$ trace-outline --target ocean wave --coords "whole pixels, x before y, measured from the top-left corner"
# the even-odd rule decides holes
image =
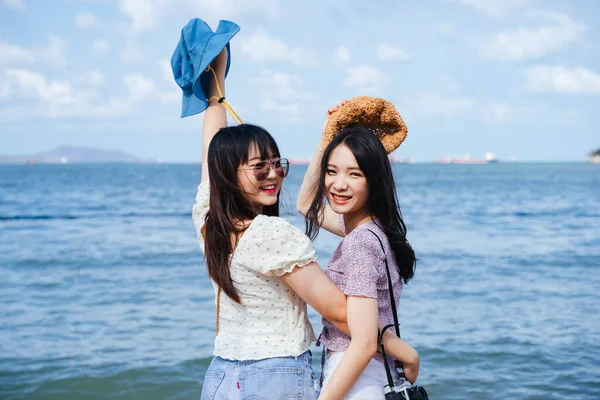
[[[130,213],[111,214],[74,215],[67,214],[57,215],[47,215],[43,214],[39,215],[18,215],[0,216],[0,221],[11,221],[34,220],[68,220],[91,219],[129,218],[169,218],[174,217],[178,218],[182,217],[191,218],[191,212],[176,212],[154,213],[144,213],[128,212]]]
[[[167,399],[200,398],[203,376],[213,358],[202,358],[187,361],[172,365],[152,365],[133,367],[129,364],[114,364],[83,368],[67,368],[60,366],[47,367],[41,370],[27,370],[23,371],[0,368],[0,398],[6,399],[58,398],[62,400],[119,398],[126,400],[149,399]],[[6,386],[2,385],[3,377],[7,378]],[[12,378],[11,385],[7,383]]]
[[[12,216],[0,216],[0,221],[26,220],[63,220],[76,219],[80,218],[75,216],[69,215],[16,215]]]

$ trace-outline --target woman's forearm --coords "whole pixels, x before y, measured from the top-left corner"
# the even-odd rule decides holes
[[[320,399],[342,399],[347,392],[351,389],[377,351],[377,338],[378,310],[377,299],[362,297],[349,296],[347,304],[348,324],[352,337],[352,339],[335,370],[321,394]]]
[[[320,166],[322,155],[322,144],[320,143],[312,157],[302,183],[297,199],[296,205],[297,209],[302,215],[306,215],[311,204],[314,199],[319,181],[320,171]]]
[[[371,359],[373,358],[376,352],[376,342],[374,339],[371,343],[365,343],[356,341],[352,341],[336,368],[332,376],[319,397],[319,400],[339,399],[343,399],[345,395],[352,387],[361,375]]]
[[[341,291],[323,272],[317,263],[313,262],[303,267],[296,267],[293,271],[282,276],[285,283],[298,295],[321,315],[332,323],[337,327],[345,332],[349,332],[347,324],[347,300],[345,295]]]
[[[420,365],[420,358],[417,351],[411,346],[388,330],[384,334],[383,341],[386,355],[390,356],[403,363],[403,367],[406,378],[411,384],[415,382],[418,376]]]
[[[383,336],[383,344],[387,355],[392,357],[402,362],[405,368],[409,370],[409,375],[414,374],[414,379],[411,375],[406,377],[413,383],[415,381],[419,371],[420,363],[420,358],[416,350],[389,330],[386,330]],[[346,304],[339,300],[336,301],[337,293],[331,291],[329,295],[331,300],[327,303],[330,305],[337,304],[337,306],[329,306],[324,310],[322,315],[339,330],[348,336],[352,336],[347,322],[346,313]],[[377,339],[377,353],[382,351],[379,341]],[[380,320],[379,325],[380,332],[385,325]]]
[[[208,107],[205,112],[203,127],[203,140],[202,163],[202,175],[201,182],[209,179],[207,157],[208,159],[208,149],[212,139],[219,129],[226,126],[226,112],[224,107],[215,100],[211,100]]]
[[[211,64],[216,76],[212,76],[210,81],[211,83],[208,92],[209,104],[204,114],[203,131],[202,158],[202,167],[201,182],[209,179],[207,158],[209,145],[213,137],[221,128],[226,127],[227,123],[226,111],[222,104],[218,102],[220,96],[216,86],[217,82],[223,96],[225,96],[225,70],[227,59],[227,51],[224,49]]]
[[[404,341],[393,334],[387,331],[384,335],[384,346],[386,354],[393,357],[398,360],[406,364],[414,364],[418,363],[419,357],[417,351],[413,347],[409,345]]]

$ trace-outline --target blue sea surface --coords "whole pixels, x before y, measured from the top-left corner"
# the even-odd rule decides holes
[[[0,166],[0,399],[199,399],[204,374],[210,361],[215,330],[214,296],[190,216],[200,172],[200,165],[69,164],[65,165]],[[399,164],[394,166],[399,197],[409,237],[419,259],[416,276],[404,289],[399,310],[403,336],[421,355],[420,381],[433,399],[600,399],[600,164],[505,164],[471,165]],[[284,185],[284,216],[303,230],[304,221],[295,211],[295,200],[306,166],[294,165]],[[314,244],[324,267],[340,239],[323,232]],[[317,332],[321,327],[320,317],[311,309],[310,318]],[[319,372],[320,349],[314,347],[314,367]]]

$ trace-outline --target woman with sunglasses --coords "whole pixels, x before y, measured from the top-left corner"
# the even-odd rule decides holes
[[[226,127],[226,109],[217,99],[224,95],[227,54],[225,49],[211,64],[216,76],[210,91],[211,97],[203,122],[202,176],[193,210],[193,219],[216,296],[216,336],[214,344],[214,357],[205,375],[201,399],[280,398],[292,394],[297,398],[316,399],[317,395],[309,348],[315,337],[307,315],[306,300],[321,314],[337,323],[345,320],[345,297],[327,278],[316,263],[315,252],[309,239],[299,230],[279,217],[279,193],[288,169],[288,161],[281,157],[276,143],[270,134],[260,127],[248,124]],[[220,95],[215,83],[222,89]]]
[[[387,384],[385,362],[392,364],[393,360],[386,360],[375,351],[379,325],[394,323],[393,311],[398,304],[402,285],[413,277],[416,259],[414,252],[406,239],[406,229],[400,213],[391,166],[383,145],[372,132],[362,126],[356,125],[343,130],[327,145],[318,147],[305,175],[297,202],[297,209],[307,217],[308,235],[314,240],[321,227],[343,238],[332,257],[326,273],[347,296],[347,323],[350,333],[342,331],[325,316],[320,340],[329,354],[324,369],[324,380],[320,399],[384,399],[383,387]],[[419,368],[419,357],[417,352],[405,342],[399,341],[387,354],[402,362],[405,378],[412,383],[416,380]],[[391,303],[389,282],[392,284],[395,305]],[[337,106],[329,110],[329,115],[339,110]]]

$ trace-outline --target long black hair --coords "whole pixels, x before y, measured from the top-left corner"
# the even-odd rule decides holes
[[[306,231],[311,240],[316,238],[324,215],[325,199],[325,175],[332,151],[341,144],[345,145],[350,149],[366,178],[368,191],[367,208],[372,218],[376,220],[385,232],[395,257],[401,279],[406,283],[413,277],[416,266],[416,259],[414,251],[406,238],[407,230],[402,217],[390,162],[384,147],[372,131],[360,125],[353,125],[342,130],[329,144],[324,151],[320,166],[318,187],[314,198],[306,216]]]
[[[257,212],[240,187],[238,179],[238,169],[240,165],[248,162],[250,146],[256,146],[263,160],[281,156],[279,149],[274,139],[267,131],[260,127],[248,123],[220,129],[210,142],[207,160],[210,179],[210,190],[209,209],[205,222],[205,229],[202,233],[205,241],[205,254],[209,277],[222,289],[225,294],[238,303],[241,301],[231,279],[229,256],[233,253],[235,246],[231,240],[232,234],[238,234],[246,229],[239,227],[236,222],[253,219],[257,216]],[[262,214],[270,216],[279,216],[279,211],[279,194],[274,205],[263,207]]]

